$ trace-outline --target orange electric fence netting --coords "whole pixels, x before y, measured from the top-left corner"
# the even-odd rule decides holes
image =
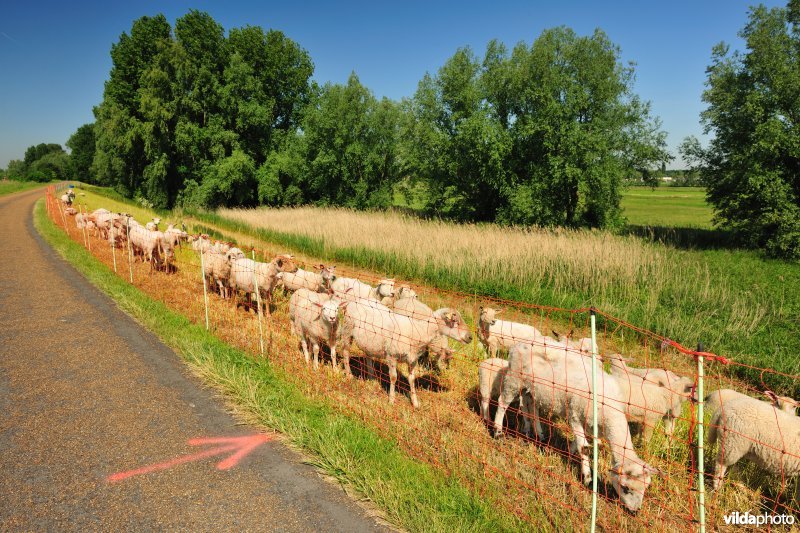
[[[233,345],[284,368],[286,375],[310,397],[323,399],[398,442],[407,453],[453,477],[491,503],[528,522],[531,529],[584,528],[591,520],[592,490],[583,483],[591,451],[592,413],[590,309],[560,309],[408,284],[421,306],[395,297],[402,285],[356,268],[335,267],[339,292],[288,292],[280,287],[284,273],[299,267],[309,272],[307,285],[328,287],[317,265],[308,265],[275,249],[239,249],[230,245],[214,248],[211,240],[161,247],[151,232],[126,217],[90,215],[85,206],[61,200],[52,186],[45,199],[52,220],[122,277]],[[721,450],[706,444],[706,471],[705,521],[714,528],[722,527],[732,511],[800,516],[796,475],[800,467],[800,419],[777,397],[734,377],[733,366],[747,366],[704,351],[691,349],[597,310],[597,391],[600,449],[597,524],[604,529],[697,529],[700,517],[697,408],[692,400],[698,396],[698,357],[705,361],[704,393],[726,388],[775,404],[770,418],[753,421],[749,429],[762,425],[767,431],[742,431],[721,403],[722,417],[708,412],[703,428],[720,436]],[[742,449],[778,461],[764,469],[744,461],[718,491],[710,491],[717,458],[735,459]],[[298,333],[321,344],[319,369],[306,363]],[[798,377],[758,368],[762,378],[769,373],[798,384]],[[343,368],[350,339],[355,341],[348,357],[353,380]],[[368,293],[391,308],[360,299]],[[395,405],[386,401],[390,390],[397,388]],[[315,359],[313,341],[308,344],[309,361]],[[405,376],[397,372],[398,363],[409,370]],[[498,405],[509,409],[500,421]],[[282,284],[303,282],[295,276]],[[363,356],[365,348],[376,360]]]

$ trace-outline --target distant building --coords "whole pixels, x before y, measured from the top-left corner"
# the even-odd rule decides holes
[[[669,183],[673,181],[674,179],[673,177],[669,176],[663,176],[659,178],[661,182]]]

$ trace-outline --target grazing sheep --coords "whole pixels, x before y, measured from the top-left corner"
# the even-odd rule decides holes
[[[678,379],[670,379],[662,385],[654,383],[634,373],[623,370],[618,366],[612,364],[611,373],[616,377],[622,393],[622,400],[625,406],[625,413],[629,421],[639,424],[642,437],[644,441],[649,441],[653,433],[655,426],[659,420],[664,419],[664,431],[666,435],[672,435],[674,428],[674,420],[680,417],[683,402],[691,398],[694,387],[694,382],[692,378],[675,376]]]
[[[280,277],[280,284],[288,291],[296,291],[303,288],[316,292],[321,292],[325,290],[325,275],[331,276],[335,267],[326,267],[322,263],[316,266],[320,273],[299,269],[295,273],[283,272]]]
[[[503,311],[481,306],[478,324],[478,338],[488,353],[490,358],[496,357],[498,349],[503,348],[507,350],[520,342],[542,343],[545,337],[534,327],[529,325],[508,321],[499,320],[494,317]]]
[[[480,363],[478,369],[479,387],[481,406],[481,414],[484,420],[488,424],[492,424],[489,415],[490,402],[494,399],[499,398],[502,390],[502,384],[508,370],[509,362],[500,358],[491,358],[485,360]],[[529,424],[529,420],[526,416],[526,425]],[[526,427],[526,434],[530,428]]]
[[[263,263],[242,257],[231,260],[231,286],[235,293],[240,290],[246,293],[250,301],[255,293],[255,283],[257,283],[259,294],[264,302],[266,315],[271,316],[270,305],[272,298],[272,293],[277,282],[277,273],[282,272],[296,272],[297,267],[292,257],[288,255],[278,255],[270,263]]]
[[[728,469],[743,458],[750,459],[771,474],[778,476],[783,480],[800,475],[800,418],[777,408],[769,403],[747,397],[737,397],[725,402],[722,409],[717,409],[712,416],[709,428],[708,437],[711,444],[719,441],[720,445],[716,462],[713,484],[714,489],[719,488]]]
[[[375,301],[364,299],[356,299],[349,302],[346,308],[346,320],[351,338],[344,343],[343,352],[346,371],[350,374],[349,359],[349,346],[352,341],[366,354],[368,363],[372,364],[372,359],[382,360],[388,364],[390,378],[389,401],[394,404],[398,362],[406,362],[409,368],[409,382],[411,402],[414,407],[419,407],[415,384],[415,372],[418,360],[426,348],[437,335],[445,335],[461,342],[470,342],[473,337],[458,311],[447,308],[436,310],[429,319],[419,320],[402,315]]]
[[[300,339],[306,363],[309,364],[308,344],[312,344],[313,354],[313,369],[318,369],[318,364],[320,344],[326,344],[330,349],[333,368],[337,371],[336,351],[346,336],[339,320],[339,311],[348,304],[327,294],[315,292],[305,288],[300,288],[294,292],[289,303],[289,314],[293,333]]]
[[[591,483],[591,475],[588,433],[591,422],[591,370],[592,362],[590,358],[567,358],[555,362],[546,360],[536,353],[530,344],[519,343],[509,351],[509,366],[503,383],[494,424],[496,437],[502,435],[503,421],[507,408],[517,396],[522,395],[523,409],[534,419],[537,437],[542,438],[543,434],[538,416],[545,413],[562,418],[568,422],[575,437],[570,447],[572,453],[581,457],[581,473],[584,483]],[[612,468],[609,473],[611,483],[626,508],[635,513],[641,506],[645,492],[651,481],[651,476],[660,472],[639,458],[633,446],[622,400],[622,393],[616,378],[603,372],[599,364],[596,368],[598,383],[598,415],[599,429],[604,439],[608,442],[612,457]]]

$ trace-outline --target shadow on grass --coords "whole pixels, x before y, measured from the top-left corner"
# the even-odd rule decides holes
[[[724,230],[658,226],[627,225],[621,232],[622,235],[633,235],[652,242],[658,242],[681,249],[729,249],[741,247],[734,238],[731,232]]]

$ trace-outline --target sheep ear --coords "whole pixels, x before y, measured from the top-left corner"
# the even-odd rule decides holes
[[[481,305],[479,308],[479,313],[482,313],[484,309],[483,305],[482,307]]]
[[[661,470],[646,463],[643,466],[643,471],[651,475],[658,475],[663,476],[664,472]]]
[[[774,402],[778,402],[778,397],[773,391],[769,390],[765,390],[764,393],[768,398]]]
[[[500,310],[495,310],[495,315],[502,313],[506,310],[504,309],[498,309]]]
[[[349,302],[343,301],[341,302],[340,302],[338,307],[341,309],[347,306]]]
[[[553,330],[551,330],[551,332],[556,340],[560,340],[560,335],[557,331]]]
[[[279,257],[276,261],[276,263],[278,267],[282,267],[283,263],[283,260],[280,258]]]
[[[321,306],[323,305],[318,302],[312,302],[312,304],[320,308],[323,307]]]

